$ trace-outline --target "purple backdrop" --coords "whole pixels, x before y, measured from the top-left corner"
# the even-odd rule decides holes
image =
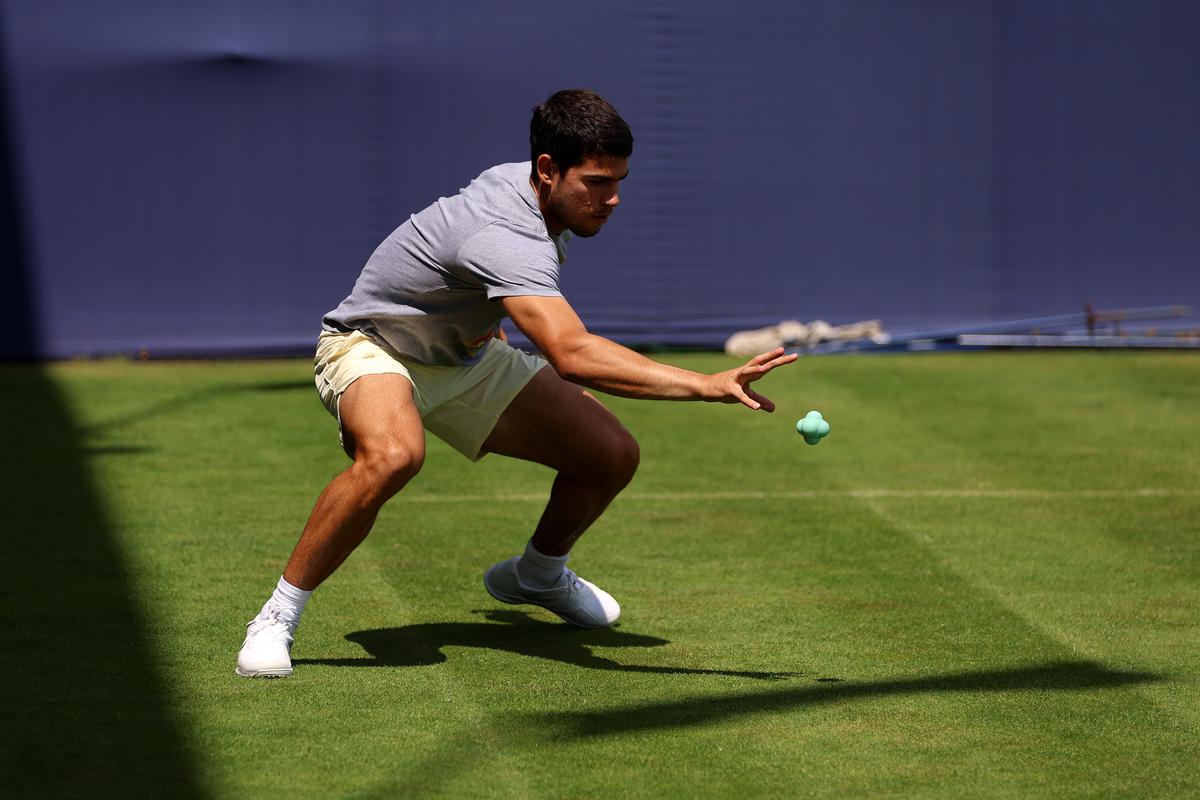
[[[3,311],[20,331],[0,344],[0,355],[64,357],[149,350],[152,354],[289,352],[310,350],[322,314],[342,299],[374,246],[407,216],[496,162],[525,159],[529,108],[557,88],[588,85],[609,97],[629,120],[637,141],[621,209],[599,238],[574,244],[563,285],[592,330],[629,342],[719,345],[730,332],[793,318],[842,322],[879,317],[893,330],[1074,311],[1087,299],[1102,307],[1200,302],[1200,47],[1200,4],[1175,0],[891,2],[717,2],[629,0],[594,8],[553,2],[400,4],[376,0],[328,3],[11,0],[0,5],[4,77],[0,175],[8,284]]]

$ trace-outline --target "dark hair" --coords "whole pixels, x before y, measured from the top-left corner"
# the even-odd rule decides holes
[[[588,89],[569,89],[558,91],[534,108],[530,126],[531,167],[535,175],[537,159],[543,153],[549,154],[560,170],[564,172],[590,157],[605,156],[628,158],[633,150],[633,138],[629,127],[611,104],[598,94]]]

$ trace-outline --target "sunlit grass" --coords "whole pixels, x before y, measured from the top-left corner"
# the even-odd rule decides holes
[[[1200,788],[1200,359],[1172,354],[1054,353],[804,359],[760,384],[781,407],[774,416],[718,405],[605,400],[642,442],[640,475],[577,548],[572,566],[621,600],[625,618],[614,632],[575,631],[541,610],[499,606],[481,588],[485,567],[522,549],[553,476],[544,468],[491,456],[475,466],[432,439],[424,472],[384,510],[368,542],[315,594],[298,635],[293,678],[252,682],[232,674],[243,626],[270,591],[319,491],[346,463],[303,361],[158,364],[107,362],[56,365],[49,374],[65,396],[149,636],[158,672],[206,791],[218,797],[731,797],[1011,797],[1182,796]],[[812,448],[793,432],[795,421],[814,407],[833,425],[829,438]],[[688,355],[669,360],[702,371],[732,365],[721,356]]]

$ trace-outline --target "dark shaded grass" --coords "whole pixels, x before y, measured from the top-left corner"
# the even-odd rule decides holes
[[[91,473],[92,458],[141,453],[143,448],[89,448],[55,381],[37,366],[3,368],[5,391],[0,398],[0,414],[7,422],[0,493],[7,567],[0,589],[4,618],[0,628],[0,661],[5,698],[0,723],[3,754],[0,794],[7,797],[200,796],[197,769],[161,673],[162,667],[148,641],[147,611],[133,594],[127,562]]]

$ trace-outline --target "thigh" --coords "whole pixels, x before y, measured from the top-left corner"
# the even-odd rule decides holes
[[[564,380],[551,368],[545,368],[535,375],[504,411],[484,446],[486,451],[539,463],[561,471],[571,472],[605,464],[614,454],[625,455],[637,448],[633,437],[610,411],[581,387]]]
[[[537,374],[549,368],[545,361],[513,348],[501,341],[492,340],[476,364],[455,368],[407,364],[416,387],[425,430],[437,436],[469,459],[478,462],[486,453],[486,443],[502,415]]]
[[[352,459],[367,455],[403,452],[420,460],[424,455],[424,432],[420,416],[413,398],[413,386],[410,380],[399,374],[386,373],[364,375],[353,382],[340,396],[338,410],[341,424],[344,449]]]

